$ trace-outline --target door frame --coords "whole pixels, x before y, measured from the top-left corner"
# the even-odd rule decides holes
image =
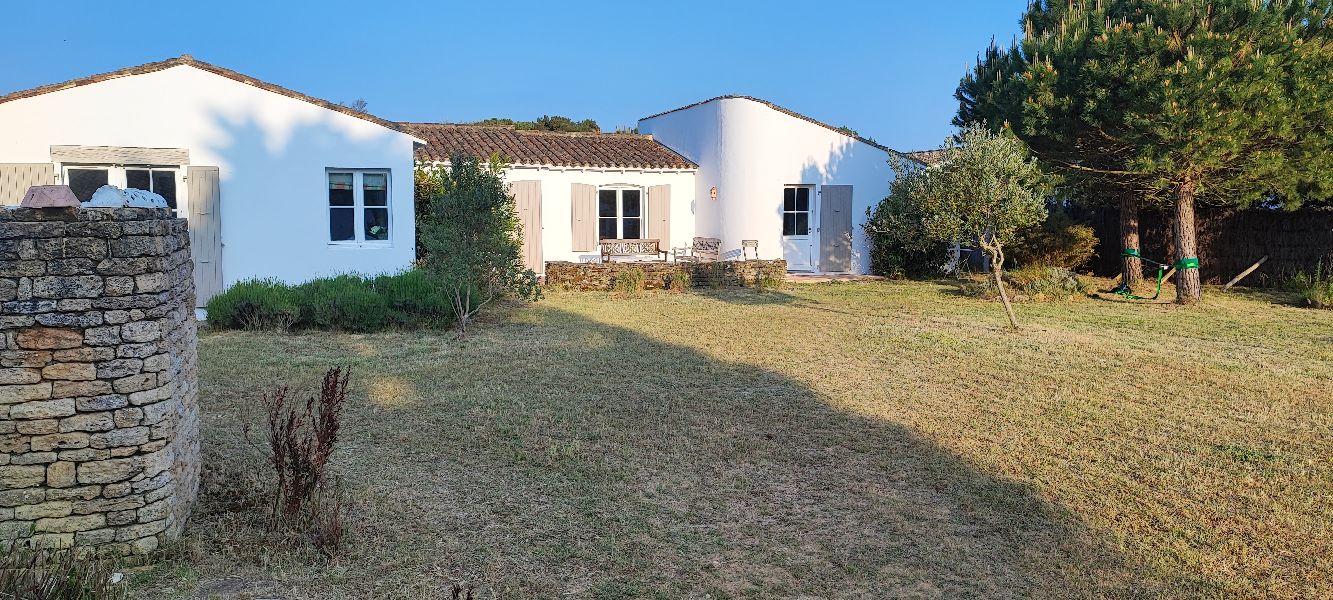
[[[819,233],[817,223],[818,215],[817,208],[819,204],[819,189],[817,184],[809,183],[783,184],[783,197],[779,202],[779,239],[785,261],[787,259],[788,239],[794,239],[804,237],[806,258],[805,268],[796,269],[792,267],[792,262],[788,260],[787,270],[819,272],[819,264],[816,250]],[[790,236],[782,234],[786,212],[785,207],[785,193],[787,189],[806,189],[810,191],[806,214],[807,218],[807,233],[803,236],[796,235]]]

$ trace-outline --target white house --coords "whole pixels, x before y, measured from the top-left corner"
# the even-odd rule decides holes
[[[84,200],[103,184],[152,190],[163,195],[190,223],[200,306],[219,290],[245,278],[272,277],[294,283],[342,272],[381,273],[406,268],[414,258],[413,151],[419,141],[396,124],[184,56],[174,59],[0,96],[0,203],[17,204],[30,184],[67,184]]]
[[[789,270],[822,273],[869,273],[868,240],[863,231],[867,210],[886,196],[894,174],[888,161],[897,153],[880,144],[759,99],[743,96],[722,96],[640,119],[638,129],[697,164],[695,235],[720,238],[725,256],[739,256],[742,240],[758,240],[760,259],[786,259]]]
[[[418,123],[404,123],[404,128],[427,142],[416,151],[420,164],[445,164],[455,151],[482,157],[499,154],[509,162],[504,178],[511,186],[525,230],[524,250],[525,264],[541,275],[547,261],[595,262],[600,259],[599,239],[657,239],[662,250],[689,245],[697,227],[696,165],[648,136],[628,134],[569,133],[516,130],[512,127]]]

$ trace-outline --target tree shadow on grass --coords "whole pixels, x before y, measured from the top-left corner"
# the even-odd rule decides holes
[[[947,597],[1137,597],[1174,592],[1188,597],[1209,589],[1166,590],[1059,507],[1042,500],[1029,486],[988,474],[899,424],[839,410],[819,393],[780,373],[712,356],[562,310],[540,308],[513,322],[480,327],[461,343],[446,334],[255,336],[255,342],[280,346],[253,353],[275,358],[222,373],[209,367],[228,346],[203,345],[203,406],[215,414],[236,411],[234,387],[317,373],[327,364],[351,360],[359,389],[344,426],[338,466],[355,500],[349,515],[353,530],[336,571],[318,570],[297,585],[305,596],[443,598],[443,580],[469,581],[500,597]],[[220,460],[231,432],[205,431],[208,460]],[[400,402],[370,403],[390,379]],[[234,419],[207,419],[209,429],[236,427]]]
[[[751,288],[695,288],[692,293],[706,298],[731,304],[748,305],[779,305],[790,304],[797,301],[797,298],[783,291],[770,289],[762,290]]]

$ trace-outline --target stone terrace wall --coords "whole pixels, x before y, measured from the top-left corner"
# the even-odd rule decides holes
[[[787,266],[785,260],[750,260],[746,261],[723,261],[707,263],[625,262],[592,263],[556,262],[546,262],[545,284],[550,286],[572,290],[610,290],[618,273],[638,269],[644,271],[645,289],[662,289],[666,287],[666,281],[672,274],[682,270],[689,271],[692,285],[699,287],[714,286],[733,287],[754,285],[757,278],[765,277],[781,280],[785,277]]]
[[[198,488],[199,456],[194,293],[187,222],[173,218],[166,209],[0,209],[0,546],[15,541],[41,547],[85,545],[100,555],[142,554],[180,533]]]

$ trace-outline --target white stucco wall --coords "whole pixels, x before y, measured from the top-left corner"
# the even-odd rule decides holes
[[[413,175],[413,138],[371,122],[268,91],[183,64],[161,71],[106,81],[0,104],[0,163],[51,163],[50,146],[67,145],[178,148],[189,149],[191,165],[220,167],[223,274],[225,286],[251,277],[275,277],[292,283],[343,272],[380,273],[407,268],[414,258]],[[330,244],[326,168],[390,169],[390,245],[354,247]],[[178,207],[188,216],[187,185],[178,180]]]
[[[583,184],[601,187],[605,186],[628,185],[642,188],[646,200],[647,188],[665,184],[671,187],[670,242],[661,242],[664,249],[688,246],[695,235],[695,220],[696,195],[695,172],[691,170],[649,170],[522,166],[512,166],[505,171],[506,182],[533,180],[542,181],[542,245],[544,261],[594,262],[600,259],[599,251],[579,252],[573,251],[571,199],[573,184]]]
[[[724,253],[738,254],[742,239],[758,239],[761,259],[783,258],[781,215],[784,185],[793,185],[845,185],[853,185],[853,270],[858,273],[869,273],[868,243],[862,227],[866,220],[866,210],[886,196],[893,176],[888,152],[854,138],[776,110],[760,102],[742,98],[725,98],[640,121],[638,128],[699,165],[696,187],[700,203],[698,230],[722,239]],[[813,270],[818,271],[818,194],[812,199],[811,234],[814,251]],[[709,189],[716,185],[718,200],[709,200]]]

